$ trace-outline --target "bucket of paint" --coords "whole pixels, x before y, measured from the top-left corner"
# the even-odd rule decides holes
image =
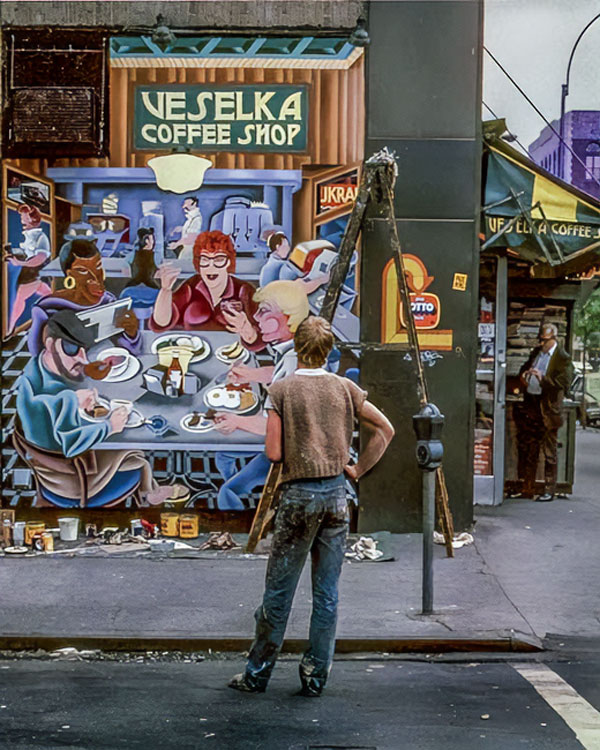
[[[170,537],[175,537],[179,536],[179,521],[180,517],[178,513],[170,513],[161,513],[160,518],[162,535]]]
[[[26,523],[24,539],[26,545],[28,546],[32,545],[34,536],[43,533],[45,530],[45,522],[36,522],[32,521]]]
[[[131,519],[130,524],[130,530],[131,536],[143,536],[143,527],[140,519]]]
[[[179,527],[179,533],[180,537],[189,539],[198,537],[199,533],[199,520],[197,515],[189,514],[182,514],[180,518]]]
[[[76,517],[64,517],[58,519],[60,531],[60,537],[61,541],[76,541],[78,537],[78,533],[79,519]]]

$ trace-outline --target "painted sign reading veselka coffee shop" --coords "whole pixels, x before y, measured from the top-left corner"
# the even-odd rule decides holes
[[[294,85],[266,85],[209,86],[203,85],[145,85],[135,87],[134,146],[139,150],[171,149],[179,146],[206,151],[303,152],[307,147],[308,98],[306,86]]]

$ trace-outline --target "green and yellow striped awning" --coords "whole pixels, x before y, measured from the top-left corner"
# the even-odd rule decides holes
[[[499,138],[488,138],[485,147],[484,175],[485,179],[483,221],[484,247],[509,247],[515,250],[524,258],[534,263],[545,263],[551,266],[570,266],[577,258],[577,266],[592,266],[600,264],[600,202],[556,178],[518,152]]]

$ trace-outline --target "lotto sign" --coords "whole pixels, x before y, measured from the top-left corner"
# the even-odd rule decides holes
[[[431,293],[424,293],[420,294],[414,293],[410,293],[410,297],[411,307],[415,323],[416,329],[432,329],[438,327],[440,320],[440,311],[441,309],[439,297]],[[403,307],[401,303],[400,308],[400,321],[402,326],[406,329],[406,322]]]
[[[303,152],[307,146],[308,98],[307,86],[274,85],[235,85],[209,86],[147,85],[137,86],[135,90],[134,145],[136,149],[156,151],[180,146],[203,151]]]

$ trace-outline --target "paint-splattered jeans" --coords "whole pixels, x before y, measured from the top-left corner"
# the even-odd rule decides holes
[[[265,591],[262,604],[255,613],[256,625],[255,639],[250,651],[245,677],[250,685],[266,685],[281,647],[294,595],[307,555],[311,553],[313,602],[309,636],[309,647],[301,660],[300,673],[303,684],[307,683],[319,690],[324,686],[331,667],[335,644],[335,633],[337,620],[338,582],[344,557],[348,526],[348,513],[344,475],[328,478],[293,481],[283,485],[276,519],[271,553],[267,569]]]

